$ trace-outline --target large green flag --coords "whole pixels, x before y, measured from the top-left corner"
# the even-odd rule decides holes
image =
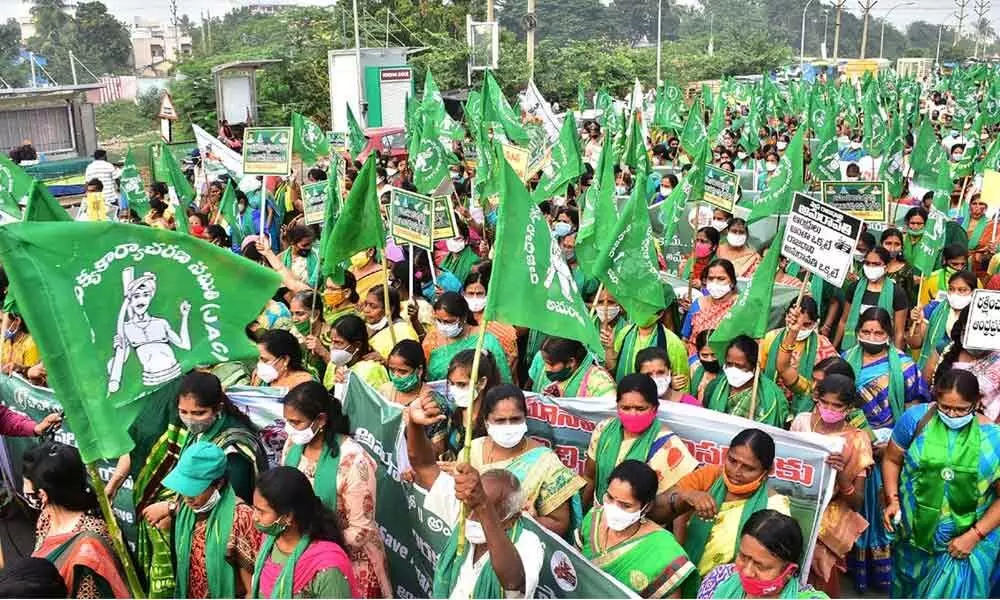
[[[840,178],[839,157],[839,151],[836,133],[836,124],[834,119],[824,119],[823,124],[818,131],[818,143],[813,153],[809,167],[810,171],[816,180],[822,181],[827,180],[836,180]]]
[[[238,204],[236,199],[236,195],[232,180],[227,180],[225,189],[221,198],[219,206],[219,217],[224,220],[230,227],[230,236],[235,247],[240,247],[244,237],[241,216],[238,211]]]
[[[291,118],[291,124],[293,131],[293,153],[297,154],[305,164],[310,165],[316,163],[318,157],[327,158],[330,152],[329,143],[326,135],[322,128],[305,116],[297,112],[293,112]]]
[[[481,127],[491,127],[497,132],[501,133],[514,144],[527,148],[530,142],[530,138],[521,121],[520,114],[511,107],[491,71],[487,70],[483,81],[481,97]]]
[[[768,178],[766,190],[752,203],[751,211],[747,219],[749,224],[772,215],[788,213],[794,193],[803,189],[803,140],[805,129],[800,126],[781,157],[776,171]]]
[[[631,116],[630,121],[630,126],[627,134],[625,147],[621,162],[630,167],[632,173],[648,172],[650,168],[650,163],[645,141],[645,137],[642,132],[642,113],[636,110]]]
[[[41,221],[70,221],[74,220],[55,198],[50,194],[45,186],[37,181],[33,182],[24,213],[23,220],[36,222]]]
[[[125,195],[128,207],[133,211],[141,218],[145,218],[150,209],[149,203],[144,182],[135,162],[131,149],[129,148],[126,155],[120,178],[120,187]]]
[[[328,256],[328,248],[331,243],[332,235],[341,210],[340,184],[337,178],[336,169],[331,169],[331,175],[327,181],[327,194],[320,240],[320,258]],[[321,275],[326,276],[333,276],[338,283],[343,283],[343,269],[340,263],[332,263],[322,262]]]
[[[711,118],[707,131],[709,141],[712,145],[716,143],[725,126],[725,115],[727,105],[723,93],[715,94]]]
[[[929,211],[924,233],[914,250],[913,267],[926,277],[930,275],[937,267],[938,259],[946,241],[946,225],[949,221],[948,214],[953,183],[948,169],[944,168],[938,174],[933,191],[933,202]]]
[[[584,172],[584,166],[576,122],[572,112],[567,112],[561,127],[558,141],[550,150],[550,160],[548,166],[544,169],[539,182],[534,191],[533,196],[536,202],[540,202],[562,193],[568,184],[581,176]]]
[[[348,134],[348,148],[352,158],[357,158],[364,149],[367,144],[367,139],[352,110],[348,103],[347,108]]]
[[[706,164],[709,155],[708,144],[704,142],[695,153],[690,168],[679,183],[661,205],[661,220],[664,226],[663,245],[671,244],[679,222],[684,218],[685,207],[697,204],[703,199],[705,186]]]
[[[443,180],[449,177],[449,165],[457,161],[453,153],[445,149],[438,138],[432,135],[424,135],[420,141],[418,153],[413,159],[413,168],[414,184],[421,193],[431,195],[439,187]]]
[[[371,248],[384,249],[386,236],[380,212],[375,173],[375,158],[373,152],[367,159],[362,169],[351,188],[340,215],[330,233],[329,243],[323,248],[324,254],[322,259],[330,269],[348,259],[355,253]]]
[[[936,184],[937,178],[942,170],[948,171],[948,159],[928,119],[924,119],[921,123],[910,158],[910,165],[915,173],[928,183],[927,187]]]
[[[164,146],[159,154],[157,173],[163,177],[162,181],[167,185],[169,198],[175,209],[175,227],[178,232],[188,233],[187,210],[196,195],[193,188],[171,152]]]
[[[631,196],[624,209],[607,245],[602,248],[595,266],[595,274],[624,309],[632,322],[645,326],[665,308],[662,282],[659,277],[658,262],[645,194],[648,171],[639,171]]]
[[[752,278],[750,284],[740,293],[736,302],[725,315],[709,338],[709,343],[722,362],[725,358],[725,351],[731,341],[740,335],[746,335],[755,339],[763,338],[768,328],[768,321],[774,289],[775,280],[774,276],[757,276]],[[773,275],[777,270],[784,231],[784,226],[776,234],[757,269],[758,273]]]
[[[882,156],[888,130],[888,124],[882,110],[881,104],[878,97],[878,85],[873,83],[868,88],[864,96],[863,105],[864,112],[863,131],[865,149],[873,156],[877,157]]]
[[[704,123],[704,106],[701,99],[693,103],[688,113],[683,130],[680,136],[679,141],[680,145],[689,155],[693,155],[700,145],[708,140],[708,135],[706,127]]]
[[[886,181],[888,192],[892,198],[899,198],[902,194],[906,176],[903,163],[905,144],[901,131],[902,123],[905,117],[901,114],[892,116],[891,121],[892,125],[887,139],[883,158],[879,168],[879,179]]]
[[[599,253],[609,244],[617,218],[617,209],[615,203],[615,162],[610,138],[605,136],[601,152],[592,184],[586,191],[581,209],[579,230],[576,241],[575,251],[580,268],[590,276],[594,276]]]
[[[12,220],[18,220],[22,217],[21,205],[25,204],[31,192],[32,183],[34,179],[21,168],[4,155],[0,153],[0,210],[6,218],[0,217],[0,222]]]
[[[975,164],[975,173],[981,174],[988,170],[1000,171],[1000,138],[996,138],[992,142],[983,158]]]
[[[505,159],[501,157],[500,198],[493,268],[484,316],[484,321],[498,321],[509,325],[530,328],[546,334],[580,341],[596,354],[603,351],[595,325],[589,317],[572,272],[565,262],[543,215]]]
[[[189,236],[153,228],[113,223],[25,222],[0,227],[0,259],[47,370],[49,382],[63,408],[85,462],[125,455],[134,446],[127,429],[144,406],[143,399],[196,366],[257,358],[257,348],[245,335],[245,325],[255,319],[281,283],[279,275],[230,252]]]
[[[683,121],[681,117],[680,110],[682,103],[683,94],[679,87],[666,81],[656,93],[653,126],[667,131],[678,132],[683,128]]]

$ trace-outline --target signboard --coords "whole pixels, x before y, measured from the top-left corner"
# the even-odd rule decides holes
[[[822,181],[821,186],[821,194],[823,202],[849,215],[868,222],[885,222],[889,219],[886,185],[881,181]]]
[[[863,221],[801,193],[795,193],[781,249],[782,254],[794,261],[810,272],[838,288],[842,286],[848,273],[853,265],[853,253],[862,230]]]
[[[173,120],[177,120],[178,116],[173,104],[170,94],[165,92],[161,99],[160,109],[157,116],[161,119]]]
[[[347,144],[348,132],[342,132],[328,131],[326,134],[331,154],[341,154],[347,150]]]
[[[962,345],[966,350],[1000,351],[1000,291],[977,289],[973,293],[972,301],[969,308],[967,325],[963,334]]]
[[[703,198],[705,202],[730,213],[738,200],[740,192],[740,175],[727,171],[712,165],[705,165],[705,185]]]
[[[502,144],[502,148],[505,158],[522,182],[526,181],[530,157],[530,153],[528,150],[515,145],[507,144]]]
[[[431,197],[397,188],[392,188],[389,205],[390,209],[389,215],[390,233],[398,244],[405,243],[431,250],[435,240],[449,239],[455,237],[456,231],[453,212],[448,204],[448,197]]]
[[[270,175],[287,176],[291,173],[292,139],[292,127],[261,127],[259,128],[247,128],[244,133],[243,148],[243,172],[247,175]]]
[[[325,206],[328,194],[327,189],[331,181],[327,180],[301,186],[304,225],[323,224],[325,213]]]
[[[988,169],[983,172],[981,196],[981,200],[988,205],[987,215],[995,215],[1000,207],[1000,172]]]

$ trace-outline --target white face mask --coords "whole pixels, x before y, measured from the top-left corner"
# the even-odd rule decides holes
[[[472,312],[476,313],[480,312],[484,310],[486,305],[486,296],[464,296],[469,308]]]
[[[800,342],[805,340],[815,331],[812,329],[803,329],[798,332],[796,336],[796,340]]]
[[[462,251],[466,246],[466,241],[462,238],[453,238],[445,241],[445,245],[449,252],[454,253],[458,253]]]
[[[855,141],[851,141],[853,142],[850,142],[849,147],[856,150],[861,148],[863,143]]]
[[[307,445],[313,440],[316,434],[312,427],[312,424],[302,429],[298,429],[286,422],[284,428],[290,442],[296,445]]]
[[[765,170],[768,172],[772,172],[776,170],[778,165],[775,163],[771,162],[767,162],[766,164],[765,162]]]
[[[672,188],[666,187],[661,187],[660,190],[661,195],[665,197],[669,196],[672,192]]]
[[[747,240],[747,235],[743,234],[729,233],[727,236],[727,241],[730,246],[735,247],[741,247],[745,245]]]
[[[262,381],[266,383],[271,383],[279,377],[279,372],[274,366],[269,363],[259,361],[257,364],[257,374]]]
[[[330,362],[336,366],[345,366],[350,362],[354,355],[354,353],[341,349],[332,348],[330,351]]]
[[[458,408],[468,408],[472,402],[472,395],[470,386],[458,386],[449,384],[448,390],[448,394]]]
[[[724,230],[728,225],[728,221],[724,220],[712,220],[711,225],[714,229],[720,232]]]
[[[709,294],[713,299],[720,299],[731,292],[732,287],[730,284],[713,281],[707,283],[706,287]]]
[[[726,366],[723,370],[728,382],[731,387],[738,388],[748,383],[754,376],[753,371],[748,371],[735,367],[730,367]]]
[[[437,330],[443,335],[449,338],[454,338],[460,335],[463,329],[463,326],[461,322],[447,323],[437,320],[435,322]]]
[[[866,265],[862,267],[866,278],[870,281],[877,281],[881,279],[885,276],[886,270],[886,266],[874,266]]]
[[[613,531],[621,532],[637,522],[642,518],[642,510],[633,512],[627,511],[612,503],[608,503],[603,506],[605,524]]]
[[[191,419],[181,416],[179,418],[192,435],[198,435],[210,429],[218,417],[217,415],[207,418],[209,419]]]
[[[621,313],[621,307],[617,305],[609,305],[607,306],[599,305],[596,310],[596,314],[601,322],[607,323],[615,319]]]
[[[960,311],[967,307],[971,302],[972,296],[970,295],[953,293],[949,292],[947,295],[948,302],[953,310]]]
[[[527,431],[527,424],[524,422],[515,424],[497,424],[487,423],[487,432],[490,438],[498,445],[504,448],[510,449],[518,445],[524,437]]]
[[[627,192],[627,188],[624,186],[616,186],[615,189],[615,194],[621,196],[621,195],[625,195]]]
[[[955,162],[962,160],[963,156],[963,154],[959,153],[954,153],[956,154],[952,154],[952,161]]]
[[[367,325],[368,330],[372,333],[376,333],[382,330],[388,326],[388,317],[384,317],[375,323]]]
[[[192,511],[197,514],[203,514],[210,511],[218,504],[221,499],[221,494],[218,489],[215,489],[207,501],[201,506],[197,508],[192,508]]]
[[[783,150],[787,147],[788,143],[783,141],[777,141],[776,146],[779,151]]]
[[[665,397],[670,391],[671,387],[672,377],[669,373],[665,375],[657,375],[652,377],[656,385],[658,397]]]
[[[486,543],[486,538],[484,530],[480,522],[466,519],[464,534],[467,541],[473,545],[480,545]]]

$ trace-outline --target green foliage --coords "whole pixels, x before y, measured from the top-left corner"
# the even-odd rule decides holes
[[[13,87],[21,87],[27,85],[30,75],[27,65],[18,64],[21,30],[17,21],[11,17],[6,23],[0,24],[0,77],[9,85]]]
[[[138,95],[136,101],[139,115],[151,121],[157,119],[159,111],[163,90],[154,87]]]
[[[142,114],[141,107],[132,102],[123,101],[103,104],[95,106],[95,117],[99,139],[103,142],[115,138],[131,138],[137,135],[149,132],[157,129],[157,123],[155,119],[155,112],[152,118]]]
[[[127,73],[131,70],[132,48],[129,31],[126,26],[109,13],[105,5],[99,1],[78,3],[73,19],[63,12],[64,0],[35,0],[31,11],[36,21],[36,35],[27,41],[27,48],[49,59],[47,70],[58,83],[67,84],[72,82],[71,68],[68,56],[70,51],[93,72],[98,75]]]

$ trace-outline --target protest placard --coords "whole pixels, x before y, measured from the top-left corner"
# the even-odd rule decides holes
[[[993,351],[1000,350],[1000,291],[977,289],[973,293],[972,300],[968,310],[968,321],[962,337],[962,346],[967,350],[974,350]]]
[[[453,214],[445,197],[432,198],[424,195],[392,187],[390,199],[390,233],[398,244],[412,244],[428,250],[432,249],[433,241],[452,238],[456,236],[456,227]]]
[[[348,132],[327,131],[326,134],[331,154],[335,155],[344,153],[347,149],[348,137]]]
[[[510,144],[502,144],[503,155],[521,181],[525,181],[528,171],[528,166],[530,158],[530,154],[529,150]]]
[[[884,181],[822,181],[821,186],[821,195],[823,202],[849,215],[868,222],[886,222],[889,218],[886,186]]]
[[[853,253],[862,230],[863,221],[801,193],[796,193],[793,202],[781,249],[783,255],[797,263],[810,272],[839,288],[843,285],[847,274],[853,265]]]
[[[244,133],[243,152],[243,173],[249,175],[269,175],[288,176],[291,170],[292,144],[292,127],[262,127],[260,128],[247,128]]]
[[[705,165],[705,186],[703,199],[707,203],[731,213],[740,193],[740,175],[730,172],[712,165]]]
[[[327,199],[327,188],[331,181],[328,180],[318,182],[301,186],[303,214],[303,220],[306,225],[321,224],[324,219],[325,204]]]
[[[990,216],[996,215],[1000,207],[1000,172],[988,169],[983,172],[981,195],[980,193],[981,200],[987,204],[988,208],[986,214]]]

